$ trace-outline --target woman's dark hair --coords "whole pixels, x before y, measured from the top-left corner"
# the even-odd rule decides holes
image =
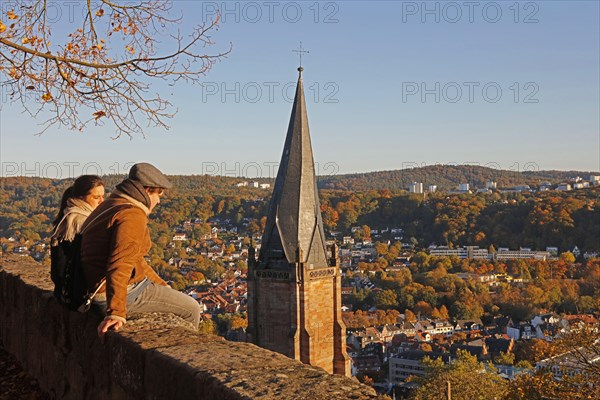
[[[78,198],[83,197],[90,193],[90,191],[96,187],[105,185],[101,178],[95,175],[82,175],[75,180],[72,186],[66,189],[61,199],[60,208],[56,218],[52,223],[56,227],[60,222],[64,216],[64,211],[67,205],[67,201],[71,198]]]

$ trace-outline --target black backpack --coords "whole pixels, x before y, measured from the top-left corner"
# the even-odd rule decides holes
[[[54,292],[55,298],[63,305],[71,310],[83,312],[88,311],[91,304],[91,299],[88,295],[87,287],[81,264],[81,243],[82,235],[77,233],[73,241],[62,240],[57,246],[51,246],[51,277],[55,285]]]

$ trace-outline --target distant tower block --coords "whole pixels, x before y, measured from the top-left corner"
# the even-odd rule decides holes
[[[409,188],[409,192],[412,193],[423,193],[423,183],[419,182],[414,182],[410,184]]]
[[[290,121],[261,244],[260,254],[256,260],[254,249],[250,248],[248,260],[248,340],[260,346],[323,369],[327,372],[350,376],[350,360],[346,351],[346,329],[341,317],[341,281],[337,246],[333,245],[329,255],[326,248],[315,175],[315,169],[302,81],[301,68]]]
[[[437,185],[429,185],[428,187],[428,191],[431,193],[433,193],[437,191]]]
[[[486,183],[486,189],[491,189],[489,190],[496,189],[497,189],[497,182],[493,181],[489,181],[487,182]]]

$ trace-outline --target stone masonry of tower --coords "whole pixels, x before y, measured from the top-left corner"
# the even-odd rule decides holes
[[[258,259],[253,248],[249,250],[248,267],[248,340],[257,345],[323,369],[330,373],[350,376],[350,360],[346,351],[346,330],[341,317],[341,279],[336,245],[327,251],[320,210],[315,171],[302,79],[302,68],[298,68],[300,73],[283,153],[272,196]]]

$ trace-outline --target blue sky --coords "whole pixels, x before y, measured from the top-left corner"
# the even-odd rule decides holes
[[[0,123],[2,175],[72,176],[82,173],[122,173],[132,162],[151,161],[170,174],[274,175],[273,164],[279,161],[290,114],[298,57],[292,50],[301,42],[310,53],[303,56],[304,80],[315,159],[321,174],[343,173],[398,169],[418,165],[470,163],[515,170],[547,169],[600,171],[599,1],[474,2],[468,7],[465,2],[357,1],[321,2],[222,2],[176,1],[174,7],[184,12],[183,31],[211,16],[214,7],[226,8],[219,30],[213,37],[219,50],[233,44],[233,52],[207,75],[202,85],[169,87],[165,92],[179,110],[168,131],[149,130],[146,137],[111,139],[115,131],[109,126],[91,127],[82,134],[54,128],[37,137],[38,123],[21,113],[21,108],[3,102]]]

